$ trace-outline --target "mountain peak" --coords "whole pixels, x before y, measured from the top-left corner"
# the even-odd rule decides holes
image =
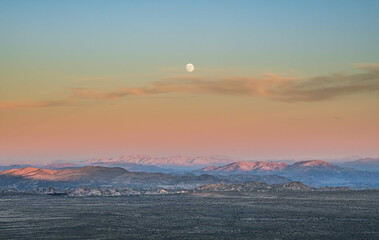
[[[373,158],[367,157],[365,158],[359,159],[353,162],[371,163],[379,162],[379,158]]]
[[[8,175],[17,176],[29,179],[40,180],[58,181],[67,180],[75,180],[83,178],[104,179],[112,177],[121,175],[127,173],[128,171],[122,168],[110,168],[94,166],[87,166],[82,168],[70,169],[63,169],[57,170],[47,169],[43,169],[31,167],[27,167],[20,169],[13,169],[2,171],[0,171],[0,175]]]
[[[211,165],[227,164],[234,161],[231,159],[226,157],[216,156],[197,156],[193,157],[187,156],[168,156],[162,157],[150,156],[142,154],[132,154],[128,155],[124,155],[119,157],[111,158],[96,158],[87,160],[82,163],[87,164],[105,166],[113,166],[127,164],[134,164],[154,166],[163,167],[180,166],[185,167],[195,167]]]
[[[333,167],[334,165],[322,160],[308,160],[304,161],[300,161],[293,164],[292,166],[303,167]]]
[[[283,163],[271,162],[257,161],[255,162],[234,162],[224,166],[219,167],[213,166],[202,169],[200,170],[203,171],[226,172],[242,172],[255,171],[260,172],[275,171],[279,171],[284,169],[287,165],[288,164]]]
[[[306,185],[301,182],[297,181],[293,182],[289,182],[281,184],[275,185],[279,190],[286,190],[303,191],[307,191],[312,189],[310,187]]]
[[[289,165],[285,163],[271,162],[258,161],[254,162],[234,162],[227,165],[221,166],[220,167],[214,166],[204,168],[199,171],[212,172],[271,172],[278,172],[290,170],[303,171],[303,170],[307,171],[311,169],[331,169],[335,170],[338,167],[325,161],[319,160],[308,160],[306,161],[300,161],[293,164]]]
[[[17,169],[12,169],[1,171],[6,174],[17,175],[23,175],[32,173],[40,170],[39,168],[31,167],[23,167],[25,168]]]

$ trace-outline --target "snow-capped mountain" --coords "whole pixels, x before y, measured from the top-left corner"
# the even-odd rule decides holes
[[[236,162],[223,166],[218,167],[216,166],[207,167],[202,169],[202,171],[223,172],[247,172],[251,171],[260,172],[269,172],[280,171],[286,168],[288,166],[286,163],[268,162],[259,161],[255,162]]]
[[[198,172],[213,174],[263,174],[267,173],[274,174],[285,177],[294,181],[299,181],[314,186],[341,186],[364,187],[379,187],[379,173],[364,171],[337,166],[322,160],[310,160],[308,161],[301,161],[288,165],[283,163],[269,162],[235,162],[224,166],[216,167],[208,167],[198,170]]]
[[[151,156],[140,154],[134,155],[126,155],[118,157],[102,158],[95,158],[87,160],[82,162],[83,165],[111,166],[121,166],[131,164],[135,164],[148,166],[167,167],[191,167],[195,168],[212,165],[222,165],[230,163],[236,160],[227,157],[219,156],[197,156],[193,157],[185,156],[171,156],[161,157]]]
[[[254,162],[235,162],[227,165],[221,166],[212,166],[201,169],[198,171],[209,172],[232,173],[239,173],[254,172],[258,173],[271,172],[294,171],[306,171],[318,169],[329,170],[333,170],[342,169],[342,168],[321,160],[310,160],[308,161],[302,161],[296,162],[290,165],[286,164],[287,163],[269,162],[258,161]]]

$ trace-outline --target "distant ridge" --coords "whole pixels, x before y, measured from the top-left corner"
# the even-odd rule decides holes
[[[254,162],[234,162],[230,164],[223,166],[212,166],[201,169],[198,171],[209,172],[218,172],[231,173],[254,172],[277,172],[293,170],[298,171],[296,170],[306,171],[310,169],[335,169],[339,167],[322,160],[309,160],[307,161],[302,161],[296,162],[291,165],[285,163],[269,162],[258,161]]]
[[[149,157],[145,155],[128,155],[117,158],[95,159],[85,161],[88,166],[74,165],[63,163],[47,165],[59,169],[51,169],[29,166],[22,168],[16,168],[0,171],[0,187],[12,187],[31,188],[39,186],[48,187],[52,185],[68,188],[82,184],[92,186],[102,185],[107,186],[134,187],[141,188],[163,186],[190,188],[196,185],[207,183],[236,183],[252,181],[259,181],[271,184],[281,183],[291,181],[299,181],[312,187],[322,187],[327,186],[331,187],[346,186],[357,189],[374,188],[379,188],[379,172],[365,171],[338,166],[321,160],[313,160],[301,161],[291,164],[259,161],[253,162],[229,162],[226,158],[210,157],[184,157],[180,156],[164,157]],[[219,166],[207,166],[199,169],[196,164],[204,164],[211,161],[220,162],[224,161],[229,163]],[[169,164],[170,170],[155,166],[142,164],[157,164],[160,159],[164,159],[162,165]],[[377,160],[366,159],[359,162],[374,163]],[[182,166],[170,164],[179,164],[183,159]],[[172,166],[179,166],[174,170]],[[137,171],[129,171],[137,168]]]
[[[163,173],[130,172],[122,168],[118,167],[87,166],[85,167],[70,169],[61,169],[57,170],[28,167],[20,169],[11,169],[0,172],[0,189],[6,188],[25,189],[34,189],[42,187],[53,187],[59,189],[70,189],[82,186],[101,187],[99,186],[130,187],[136,189],[145,189],[156,188],[160,186],[164,186],[172,188],[181,188],[183,189],[192,188],[201,184],[216,183],[224,180],[208,174],[196,175],[176,176]]]
[[[259,161],[255,162],[236,162],[223,166],[218,167],[216,166],[207,167],[200,170],[207,172],[207,171],[220,172],[247,172],[251,171],[260,172],[269,172],[280,171],[286,168],[288,166],[286,163],[268,162]]]
[[[360,170],[373,171],[378,171],[379,173],[379,158],[364,158],[353,161],[340,163],[338,165],[343,167],[352,168]]]
[[[55,181],[75,181],[83,179],[91,180],[104,180],[118,176],[129,172],[122,168],[115,168],[93,167],[86,167],[71,169],[61,169],[57,170],[49,169],[44,169],[32,167],[26,167],[21,169],[12,169],[0,171],[0,175],[4,175],[22,177],[26,179],[36,180]]]
[[[162,167],[191,167],[193,168],[212,165],[222,165],[230,163],[236,160],[231,158],[220,156],[197,156],[193,157],[189,156],[174,156],[160,157],[152,156],[141,154],[136,154],[134,155],[124,155],[119,157],[103,158],[95,158],[91,159],[81,162],[82,165],[114,166],[116,165],[120,166],[124,165],[133,164]]]
[[[145,172],[133,172],[117,167],[86,166],[86,167],[71,169],[45,169],[33,167],[27,167],[19,169],[11,169],[0,172],[0,189],[15,189],[28,190],[42,188],[71,189],[84,186],[91,187],[116,187],[138,189],[154,189],[158,188],[181,189],[191,189],[200,185],[218,183],[235,183],[255,180],[272,184],[279,184],[288,181],[286,178],[274,175],[254,176],[250,175],[244,176],[232,175],[234,176],[221,176],[206,174],[196,175],[191,173],[181,174],[149,173]]]
[[[236,162],[222,166],[215,166],[207,167],[197,170],[199,173],[220,174],[228,175],[229,174],[274,174],[296,181],[300,181],[304,183],[315,187],[330,186],[346,186],[360,188],[379,188],[379,172],[371,172],[342,167],[320,160],[309,160],[307,161],[301,161],[288,165],[284,163],[266,162]]]

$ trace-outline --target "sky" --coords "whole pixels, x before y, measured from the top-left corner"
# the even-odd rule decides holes
[[[298,158],[338,158],[350,156],[379,157],[379,1],[370,0],[358,1],[146,1],[12,1],[0,0],[0,163],[41,162],[60,160],[84,160],[89,158],[138,153],[162,156],[171,155],[229,155],[251,160]],[[184,67],[189,63],[194,64],[195,70],[189,74]]]

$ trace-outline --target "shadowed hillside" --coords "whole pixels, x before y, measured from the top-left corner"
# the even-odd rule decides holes
[[[374,188],[379,187],[379,173],[357,170],[349,168],[345,168],[331,164],[325,161],[317,160],[311,160],[307,161],[301,161],[288,165],[284,163],[266,162],[235,162],[224,166],[216,167],[206,167],[197,171],[201,173],[218,174],[230,175],[237,174],[248,174],[252,175],[259,174],[274,174],[296,181],[300,181],[304,183],[315,187],[328,186],[348,186],[358,188]]]
[[[161,173],[131,172],[119,167],[112,168],[95,166],[81,167],[83,168],[53,170],[30,167],[0,171],[0,188],[5,189],[12,188],[25,190],[30,189],[35,189],[41,187],[52,187],[60,189],[73,188],[81,186],[104,187],[110,186],[115,187],[124,187],[136,189],[153,189],[158,188],[189,189],[205,184],[218,183],[232,183],[256,180],[271,183],[282,183],[288,180],[282,177],[266,175],[264,176],[240,176],[236,175],[230,176],[216,176],[208,174],[194,175],[195,174],[176,175]]]

